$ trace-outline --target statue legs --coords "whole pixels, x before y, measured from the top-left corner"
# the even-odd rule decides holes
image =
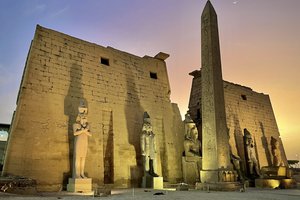
[[[82,157],[80,160],[80,176],[83,178],[88,178],[84,175],[85,161],[85,157]]]
[[[145,172],[148,172],[149,170],[149,160],[150,160],[149,156],[145,155],[147,156],[143,156],[144,164],[144,168]]]
[[[260,176],[261,176],[259,168],[257,163],[254,163],[254,167],[257,175]]]
[[[249,169],[250,175],[253,175],[253,162],[252,161],[248,162],[249,164]]]
[[[144,162],[144,168],[146,174],[147,172],[150,176],[157,177],[159,176],[155,173],[155,167],[153,166],[156,166],[155,161],[155,160],[150,158],[150,156],[143,156]]]
[[[154,168],[154,161],[155,160],[151,159],[149,161],[149,174],[154,177],[160,177],[155,173]]]
[[[87,178],[84,174],[85,161],[85,157],[81,157],[79,158],[75,158],[75,178]]]

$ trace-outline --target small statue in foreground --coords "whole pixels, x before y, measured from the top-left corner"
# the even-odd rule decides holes
[[[271,150],[273,157],[273,166],[277,166],[276,167],[280,166],[284,166],[281,155],[280,146],[280,144],[278,140],[273,137],[271,137],[271,144],[272,152]]]
[[[157,177],[159,176],[155,173],[156,167],[156,146],[155,135],[152,128],[151,121],[150,117],[147,112],[144,112],[144,119],[141,136],[140,135],[141,154],[143,157],[144,163],[143,161],[144,167],[144,172],[153,177]]]
[[[187,115],[186,113],[184,123],[185,121],[185,131],[184,150],[184,155],[189,157],[194,156],[201,156],[201,143],[199,139],[198,138],[198,132],[197,128],[195,124],[188,113]]]
[[[232,164],[233,164],[234,170],[236,170],[238,174],[238,177],[241,182],[244,182],[245,178],[242,172],[241,168],[241,164],[240,164],[242,161],[240,157],[236,155],[234,155],[231,151],[230,155],[230,159]]]
[[[253,139],[252,136],[249,131],[245,128],[244,131],[245,142],[246,148],[246,160],[248,164],[249,170],[250,175],[251,177],[260,176],[260,172],[258,164],[258,159],[257,161],[256,155],[255,144]]]
[[[73,168],[73,178],[79,179],[82,178],[87,178],[84,174],[84,170],[86,157],[88,146],[88,137],[91,136],[88,122],[87,121],[87,109],[83,100],[81,102],[80,100],[80,105],[78,108],[78,115],[76,119],[76,123],[73,124],[73,133],[75,137],[74,140],[74,148],[73,163],[74,161]]]

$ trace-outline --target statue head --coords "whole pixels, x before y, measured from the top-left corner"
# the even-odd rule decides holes
[[[198,130],[196,126],[194,126],[191,128],[190,135],[191,139],[194,141],[198,140]]]
[[[191,117],[189,113],[187,113],[185,114],[185,118],[184,122],[187,123],[194,123],[194,122]]]
[[[144,112],[143,126],[142,131],[142,132],[146,132],[148,134],[153,134],[152,126],[151,124],[151,120],[149,114],[146,112]]]
[[[244,131],[244,136],[246,145],[253,145],[254,141],[253,142],[253,138],[250,132],[245,128]]]
[[[87,108],[85,104],[85,102],[82,98],[80,101],[80,103],[78,109],[79,114],[87,114],[88,109]]]
[[[151,124],[151,120],[149,114],[146,112],[144,112],[144,114],[143,119],[144,123],[148,123]]]
[[[272,136],[271,137],[271,146],[273,149],[277,148],[275,149],[279,148],[279,144],[280,145],[278,140],[276,139]]]

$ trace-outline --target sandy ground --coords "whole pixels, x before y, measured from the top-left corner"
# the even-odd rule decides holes
[[[151,200],[155,199],[160,200],[185,200],[183,199],[192,200],[256,200],[300,200],[300,190],[298,189],[281,190],[263,189],[247,189],[246,192],[216,192],[212,191],[210,192],[194,190],[186,191],[179,191],[157,190],[146,190],[138,188],[140,189],[114,190],[112,191],[112,195],[105,197],[100,197],[86,196],[70,194],[65,192],[57,193],[41,193],[35,196],[24,196],[2,193],[0,193],[0,200],[4,199],[13,200],[53,200],[62,199],[69,200],[92,199],[115,200]]]

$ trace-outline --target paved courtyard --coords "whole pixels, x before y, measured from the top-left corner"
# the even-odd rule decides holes
[[[0,200],[4,199],[13,200],[48,200],[63,199],[67,200],[92,199],[115,200],[133,200],[137,199],[146,200],[151,200],[155,199],[160,200],[185,200],[183,199],[192,200],[253,200],[300,200],[300,190],[298,189],[283,190],[259,189],[247,189],[246,192],[216,192],[212,191],[210,192],[193,190],[187,191],[181,191],[159,190],[145,190],[138,188],[140,189],[113,190],[111,196],[105,197],[100,197],[72,195],[64,192],[60,193],[42,193],[35,196],[24,196],[8,194],[0,193]]]

